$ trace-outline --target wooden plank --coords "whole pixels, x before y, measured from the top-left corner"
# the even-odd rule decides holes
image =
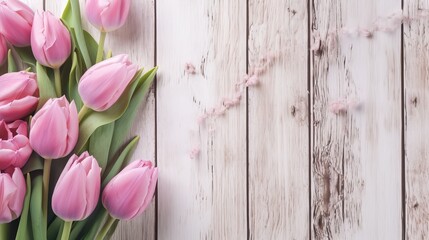
[[[133,62],[148,69],[154,66],[155,54],[155,9],[153,0],[140,0],[138,1],[132,1],[129,17],[125,25],[120,29],[107,35],[105,48],[113,50],[113,54],[127,53]],[[139,111],[138,116],[129,137],[137,135],[142,136],[135,152],[133,159],[146,159],[155,161],[155,99],[154,92],[151,91],[145,103]],[[152,203],[141,217],[125,222],[120,223],[112,239],[155,239],[156,223],[155,200]],[[46,1],[46,8],[57,14],[61,14],[67,1],[63,0],[59,1]],[[83,16],[83,22],[86,29],[97,39],[99,35],[98,31],[85,21],[85,16]],[[80,1],[83,15],[84,1]]]
[[[308,14],[306,1],[288,1],[249,0],[249,65],[250,75],[254,68],[259,66],[261,58],[280,55],[280,57],[272,59],[274,63],[260,79],[261,83],[258,87],[249,90],[248,120],[249,125],[249,207],[250,239],[309,239],[309,145],[308,90],[307,86],[308,78]]]
[[[228,1],[194,0],[157,0],[157,62],[160,67],[157,89],[157,156],[160,173],[158,188],[158,239],[246,239],[246,107],[242,106],[230,110],[225,116],[215,119],[209,119],[199,127],[196,123],[197,116],[220,102],[221,97],[226,96],[234,91],[234,84],[246,70],[246,0]],[[195,75],[185,74],[184,67],[186,62],[194,63],[197,70]],[[195,147],[201,151],[195,159],[190,159],[190,150]]]
[[[404,101],[405,141],[405,162],[406,200],[405,204],[406,226],[406,230],[405,235],[406,239],[425,239],[429,238],[429,190],[428,186],[429,176],[429,140],[427,137],[429,133],[428,117],[429,97],[428,93],[429,87],[429,37],[426,35],[429,30],[429,23],[426,18],[421,20],[413,21],[409,24],[404,24],[404,85],[405,97]],[[404,0],[404,13],[413,18],[421,16],[426,12],[419,11],[422,9],[429,9],[429,1],[425,0]]]
[[[319,36],[322,40],[320,49],[313,54],[311,63],[312,97],[312,194],[311,198],[312,212],[312,238],[317,239],[402,239],[401,201],[402,197],[401,180],[401,130],[402,126],[401,105],[401,34],[399,26],[392,33],[376,32],[371,38],[359,37],[347,37],[338,30],[345,26],[349,29],[370,27],[378,17],[385,17],[401,9],[401,0],[380,0],[322,1],[314,0],[311,5],[311,35],[314,40]],[[336,115],[329,111],[329,104],[340,98],[346,98],[349,112]],[[341,34],[339,39],[334,37],[337,33]]]

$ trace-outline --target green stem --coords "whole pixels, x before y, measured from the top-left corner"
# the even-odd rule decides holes
[[[96,240],[103,240],[106,235],[108,232],[111,226],[112,226],[116,219],[108,215],[106,222],[98,234],[96,238]]]
[[[52,160],[50,159],[45,159],[44,163],[43,174],[43,188],[42,205],[43,215],[44,219],[43,219],[46,226],[47,226],[48,205],[49,186],[50,172]]]
[[[104,46],[105,41],[106,37],[106,32],[102,31],[100,32],[100,36],[98,48],[97,52],[96,63],[98,63],[103,60]]]
[[[9,224],[7,223],[3,223],[5,224],[0,224],[0,240],[9,240],[9,236],[8,238],[9,232]]]
[[[68,240],[70,235],[71,225],[72,227],[72,221],[65,221],[64,224],[62,233],[61,240]]]
[[[57,97],[61,97],[62,93],[61,81],[60,70],[59,68],[55,68],[54,70],[55,82],[55,89]]]
[[[84,104],[78,114],[78,115],[79,122],[83,122],[82,121],[87,114],[89,113],[90,109],[85,105]]]

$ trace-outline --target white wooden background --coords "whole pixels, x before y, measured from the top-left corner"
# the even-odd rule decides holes
[[[330,31],[346,26],[350,27],[367,26],[377,19],[401,10],[412,17],[429,7],[429,0],[233,0],[133,0],[130,16],[124,28],[108,35],[107,45],[116,53],[128,53],[135,62],[147,67],[160,66],[157,82],[140,114],[133,133],[143,135],[135,157],[155,160],[160,172],[156,198],[141,218],[120,224],[115,239],[349,239],[429,239],[429,109],[429,20],[414,21],[391,33],[378,33],[372,38],[341,39],[334,48],[326,41]],[[260,86],[249,89],[240,106],[229,111],[226,115],[199,126],[195,123],[198,115],[218,103],[221,97],[233,92],[235,83],[266,52],[283,52],[281,56],[262,78]],[[357,97],[362,103],[361,110],[339,115],[328,112],[329,102],[342,97]],[[66,0],[26,0],[33,8],[44,8],[60,15]],[[321,49],[316,54],[310,51],[311,42],[318,36],[322,39]],[[194,63],[198,72],[194,75],[185,74],[184,68],[186,62]],[[198,158],[191,159],[188,152],[200,144],[201,151]],[[86,27],[98,37],[94,28]]]

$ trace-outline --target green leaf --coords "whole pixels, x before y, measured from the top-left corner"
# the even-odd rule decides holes
[[[63,223],[63,220],[58,217],[56,217],[49,226],[48,228],[47,235],[48,239],[56,239],[58,234],[59,234]]]
[[[80,96],[78,92],[78,80],[80,79],[81,75],[81,71],[80,67],[78,63],[78,57],[76,53],[77,52],[73,52],[72,57],[72,64],[71,69],[69,75],[68,89],[69,93],[69,99],[73,99],[75,102],[78,110],[82,109],[83,104]]]
[[[9,74],[11,72],[15,72],[17,71],[17,67],[11,51],[11,49],[9,49],[8,54],[8,70]]]
[[[113,164],[104,174],[102,178],[102,190],[106,186],[111,179],[122,169],[122,167],[132,151],[136,146],[140,138],[139,136],[135,136],[130,142],[124,149],[117,159],[113,163]],[[105,174],[108,173],[107,175]]]
[[[114,222],[109,230],[106,235],[105,238],[107,240],[111,239],[119,223],[119,220],[117,219],[116,218],[115,222]]]
[[[61,19],[65,22],[70,26],[72,25],[72,12],[70,0],[68,0],[66,5],[64,9],[63,13],[61,17]]]
[[[15,50],[22,62],[31,67],[33,72],[37,71],[36,70],[36,60],[33,55],[31,48],[32,47],[26,47],[18,48],[20,47],[15,47]]]
[[[94,132],[90,139],[89,147],[89,151],[95,158],[102,169],[102,173],[104,172],[106,167],[109,155],[109,151],[110,147],[115,126],[114,122],[100,127]]]
[[[82,239],[87,240],[94,240],[102,224],[105,220],[107,216],[107,211],[102,207],[101,206],[100,212],[95,216],[94,225],[89,228],[88,230],[88,226],[85,230],[86,236]]]
[[[152,84],[157,71],[157,66],[144,74],[141,78],[142,81],[135,91],[128,107],[126,111],[122,116],[122,117],[115,122],[115,130],[113,136],[109,154],[109,159],[113,158],[115,154],[118,154],[118,150],[120,149],[128,134],[136,117],[137,110],[142,103],[145,96],[148,92]]]
[[[98,44],[96,40],[93,38],[91,34],[84,30],[85,31],[83,31],[86,44],[88,48],[88,50],[90,57],[91,61],[95,63],[96,61],[97,52],[98,48]]]
[[[37,153],[33,152],[26,164],[22,169],[22,171],[24,174],[32,172],[38,170],[43,170],[44,163],[44,159],[40,157]]]
[[[43,220],[42,201],[42,189],[43,185],[42,181],[43,181],[41,172],[33,172],[34,176],[32,182],[32,188],[33,190],[31,194],[30,209],[31,223],[33,235],[33,240],[45,240],[47,237],[46,228],[45,224]]]
[[[62,14],[66,16],[65,17],[64,21],[68,23],[70,27],[74,29],[76,35],[77,47],[82,55],[86,66],[88,68],[92,66],[91,60],[89,54],[85,39],[84,34],[82,27],[80,9],[78,0],[69,0],[70,6],[70,12],[66,14],[67,6],[66,7],[65,14]],[[70,13],[70,16],[66,15]]]
[[[36,68],[38,85],[39,89],[39,103],[37,109],[39,109],[45,104],[48,99],[57,97],[56,96],[55,90],[54,86],[53,81],[50,80],[46,70],[43,66],[38,63],[37,62]]]
[[[23,208],[19,222],[19,225],[16,236],[16,240],[25,239],[32,239],[31,233],[31,229],[29,229],[29,220],[28,215],[29,217],[29,212],[31,193],[31,179],[30,174],[27,174],[26,181],[26,191]]]
[[[73,226],[70,236],[70,239],[83,239],[83,237],[87,232],[88,234],[91,229],[99,230],[101,224],[107,215],[106,211],[100,202],[99,201],[98,205],[92,214],[86,219],[82,221],[76,222]]]
[[[103,112],[98,112],[92,111],[80,122],[79,131],[79,138],[75,148],[75,152],[82,152],[83,148],[86,144],[90,137],[97,128],[104,125],[108,124],[120,118],[127,108],[134,92],[140,81],[134,80],[125,90],[124,92],[115,104],[107,110]],[[135,75],[139,77],[140,71]]]

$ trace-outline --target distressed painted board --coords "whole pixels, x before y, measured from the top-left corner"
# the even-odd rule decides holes
[[[202,125],[197,125],[197,117],[219,103],[219,99],[234,91],[234,85],[246,71],[246,0],[229,1],[225,0],[218,1],[206,0],[158,0],[156,4],[157,42],[157,64],[160,68],[157,85],[157,158],[159,168],[158,197],[158,239],[246,239],[247,234],[246,215],[246,108],[244,104],[237,108],[230,110],[226,116],[208,120]],[[185,74],[184,67],[188,61],[196,65],[196,74]],[[194,148],[201,150],[198,157],[191,159],[190,152]]]
[[[402,153],[401,136],[402,126],[401,103],[401,32],[399,28],[392,33],[376,33],[371,39],[344,36],[340,34],[339,40],[330,36],[343,26],[352,27],[365,27],[370,25],[380,16],[386,16],[401,9],[401,0],[353,0],[349,1],[331,0],[313,0],[311,4],[311,36],[314,40],[318,35],[322,40],[321,49],[312,53],[311,66],[312,106],[312,159],[311,169],[312,189],[311,196],[312,238],[320,239],[402,239],[402,217],[401,159]],[[329,103],[340,98],[345,98],[352,103],[360,103],[360,107],[337,116],[329,112]]]
[[[428,186],[429,178],[429,141],[428,137],[429,133],[429,39],[428,33],[429,29],[429,20],[422,20],[413,22],[404,25],[404,86],[405,90],[404,99],[405,143],[405,177],[406,197],[405,206],[406,226],[405,239],[429,239],[429,190]],[[429,1],[425,0],[404,0],[404,13],[410,16],[418,16],[423,13],[419,9],[429,9]]]
[[[132,61],[148,70],[155,65],[155,9],[153,0],[140,0],[138,1],[132,1],[129,17],[124,27],[114,32],[107,35],[105,47],[112,50],[113,54],[127,53]],[[142,136],[134,154],[134,160],[142,159],[155,161],[155,101],[154,92],[151,91],[144,105],[139,111],[133,128],[130,137],[137,135]],[[155,199],[142,216],[131,221],[120,223],[113,238],[116,239],[155,239],[156,230]],[[61,14],[67,1],[62,0],[60,1],[46,1],[46,9],[51,11],[58,15]],[[86,29],[98,40],[99,34],[97,30],[88,24],[84,24]],[[80,1],[81,5],[81,12],[84,16],[84,1]],[[85,16],[82,21],[86,23]]]
[[[308,13],[306,1],[286,0],[288,1],[249,0],[249,69],[250,73],[261,64],[261,57],[273,61],[273,65],[260,78],[261,84],[249,90],[248,116],[249,154],[249,217],[250,239],[309,239],[309,229],[309,120],[308,107],[309,103],[308,86]]]

